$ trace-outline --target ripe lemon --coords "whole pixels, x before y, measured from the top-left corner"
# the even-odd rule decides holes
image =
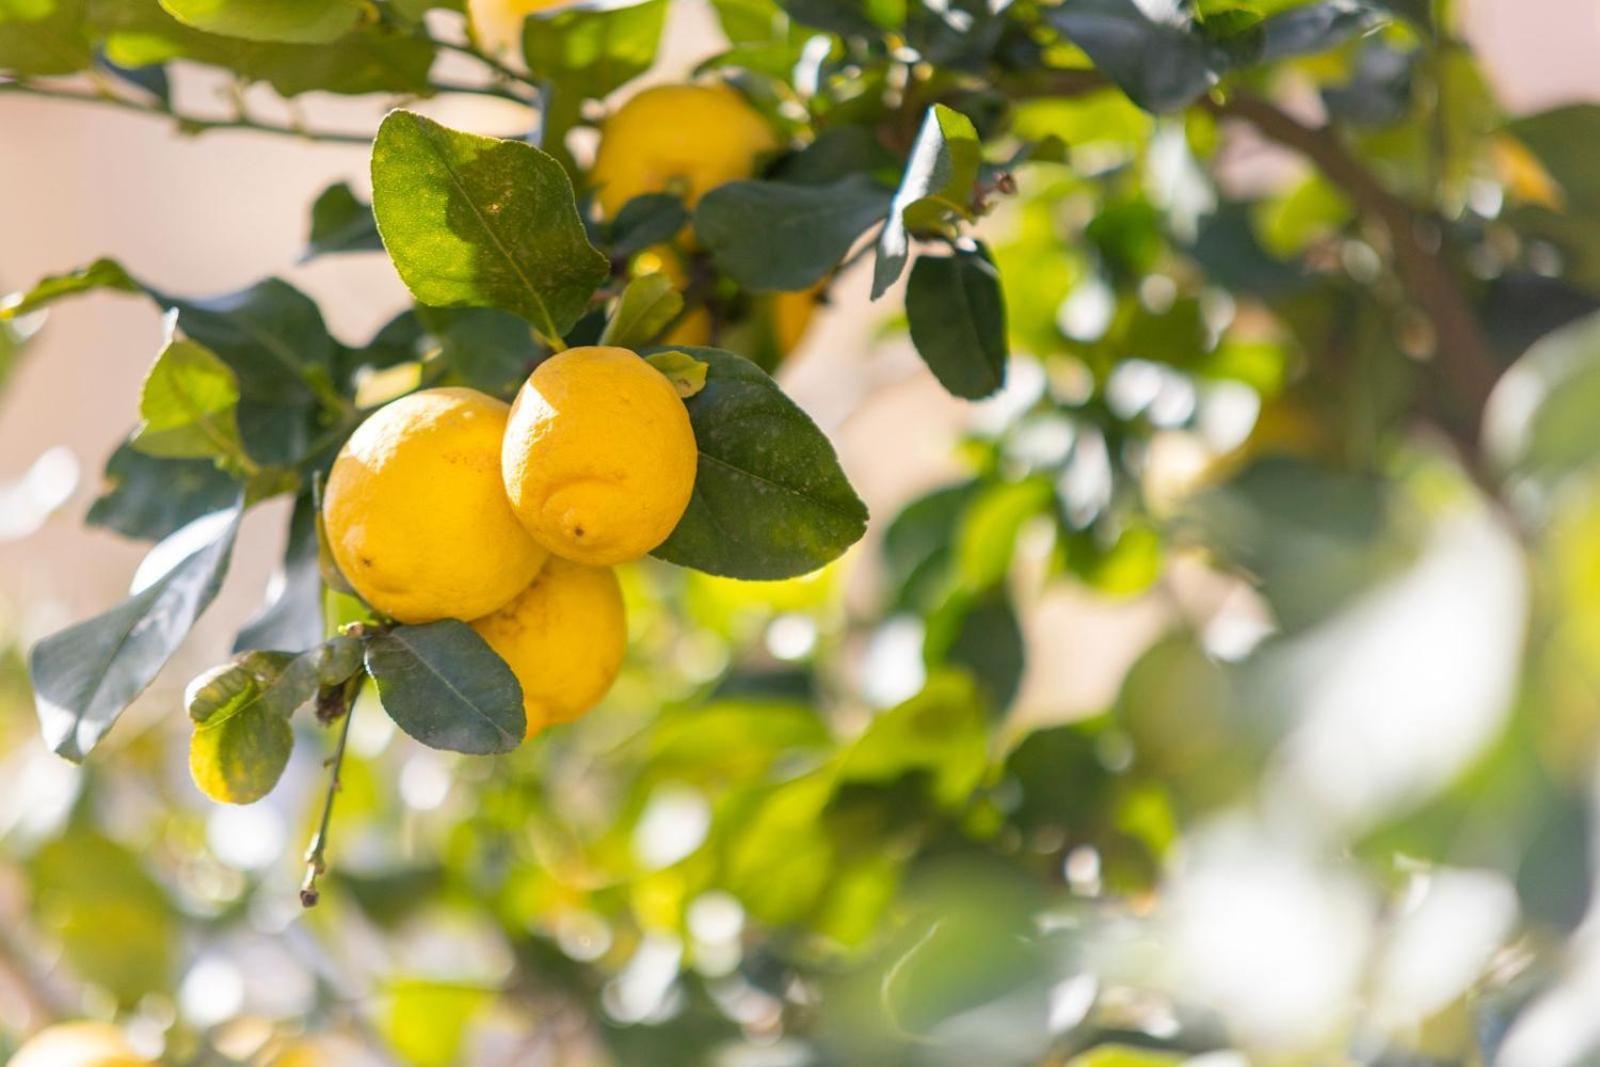
[[[680,253],[669,245],[657,245],[640,252],[630,266],[635,277],[658,272],[666,276],[680,295],[686,290],[689,278]],[[688,309],[659,340],[662,345],[702,346],[711,343],[712,319],[704,304]]]
[[[780,361],[785,358],[799,345],[810,324],[818,305],[821,287],[820,283],[809,289],[796,292],[782,292],[774,294],[771,299],[771,317],[773,338]]]
[[[573,721],[594,706],[606,694],[620,669],[627,638],[624,605],[616,577],[610,569],[585,566],[553,557],[523,593],[498,611],[470,624],[511,668],[522,687],[528,737],[548,725]]]
[[[692,494],[698,458],[694,434],[685,406],[668,379],[630,350],[601,346],[570,349],[542,362],[519,391],[506,429],[502,459],[505,492],[517,517],[538,542],[555,555],[598,567],[640,558],[667,538],[683,515]]]
[[[760,155],[777,149],[779,141],[763,117],[733,90],[723,86],[677,85],[656,87],[637,94],[605,120],[590,177],[597,188],[597,198],[604,215],[613,218],[630,199],[645,193],[679,190],[690,208],[711,188],[753,174]]]
[[[58,1024],[45,1028],[24,1044],[9,1061],[9,1067],[153,1067],[152,1061],[138,1056],[128,1044],[122,1032],[114,1026],[97,1022],[80,1021]]]
[[[503,402],[468,388],[440,388],[420,391],[391,402],[368,418],[349,439],[334,463],[324,492],[323,513],[330,549],[343,575],[370,605],[404,623],[420,623],[446,618],[469,620],[496,610],[527,586],[548,555],[519,524],[506,499],[500,478],[500,450],[510,408]]]
[[[468,0],[467,13],[473,35],[485,52],[503,59],[514,58],[520,60],[522,53],[522,38],[524,22],[528,15],[555,7],[570,0]]]

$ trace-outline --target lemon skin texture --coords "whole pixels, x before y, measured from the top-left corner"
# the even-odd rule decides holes
[[[720,86],[676,85],[647,89],[626,102],[604,122],[590,178],[597,190],[597,200],[604,215],[612,219],[630,199],[645,193],[679,191],[690,208],[711,188],[752,175],[760,156],[779,147],[778,139],[763,117],[731,89]]]
[[[601,346],[570,349],[541,363],[518,392],[506,430],[502,460],[505,495],[527,531],[553,555],[594,566],[612,565],[641,557],[668,538],[689,504],[699,456],[685,404],[667,378],[630,350]]]
[[[520,61],[522,54],[522,37],[524,22],[528,15],[556,7],[572,0],[468,0],[467,7],[468,20],[474,37],[485,51],[502,59],[514,58]]]
[[[500,450],[510,408],[504,402],[467,388],[441,388],[420,391],[391,402],[369,417],[349,439],[335,461],[324,492],[323,515],[332,555],[346,579],[371,606],[403,623],[422,623],[445,618],[469,620],[496,610],[528,586],[548,555],[523,529],[506,500],[500,477]]]
[[[153,1062],[137,1055],[117,1028],[105,1023],[81,1021],[58,1024],[45,1028],[24,1044],[9,1061],[9,1067],[154,1067]]]
[[[521,684],[529,738],[547,725],[569,722],[583,715],[602,699],[614,681],[622,663],[627,639],[625,609],[618,581],[610,568],[596,568],[552,558],[531,585],[520,595],[498,611],[471,623],[472,627],[509,666]]]

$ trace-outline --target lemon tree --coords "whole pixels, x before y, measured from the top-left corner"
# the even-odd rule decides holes
[[[274,276],[234,292],[170,293],[130,256],[43,278],[0,301],[0,383],[70,297],[107,292],[160,309],[161,345],[120,354],[149,366],[86,522],[151,546],[126,599],[31,642],[24,671],[44,744],[98,774],[150,757],[121,717],[150,687],[227,582],[247,512],[280,505],[287,523],[279,579],[222,662],[188,686],[186,786],[223,805],[308,802],[301,901],[327,894],[395,942],[445,912],[492,949],[471,979],[393,972],[366,984],[358,1037],[413,1065],[464,1063],[476,1029],[547,1019],[549,1048],[619,1063],[1167,1063],[1229,1048],[1273,1062],[1494,1062],[1528,1001],[1578,968],[1563,953],[1590,900],[1591,766],[1570,753],[1595,747],[1600,187],[1590,155],[1600,113],[1584,104],[1513,118],[1496,101],[1449,0],[711,0],[717,38],[691,71],[657,67],[673,4],[468,0],[0,0],[0,93],[139,112],[190,136],[222,131],[363,146],[368,161],[307,204],[305,257],[336,273],[350,256],[382,257],[409,295],[372,337],[337,336],[310,295]],[[203,836],[177,818],[157,848],[121,839],[105,790],[27,857],[32,912],[101,1015],[120,1008],[195,1062],[300,1062],[298,1029],[174,1021],[180,955],[273,916],[258,883],[173,859]],[[909,360],[872,375],[950,394],[949,480],[871,517],[827,431],[783,389],[832,301],[871,306]],[[1386,997],[1408,972],[1387,939],[1437,887],[1469,868],[1487,945],[1456,987]],[[1069,706],[1052,611],[1073,598],[1140,603],[1161,621],[1114,687]],[[1311,918],[1219,892],[1202,862],[1239,820],[1294,840],[1293,902],[1357,887]],[[1324,1029],[1268,1028],[1231,998],[1253,970],[1311,975],[1347,995]],[[10,1062],[142,1064],[119,1030],[90,1025],[41,1033]],[[1172,942],[1206,957],[1166,969],[1129,946],[1163,942],[1164,892],[1221,925]],[[435,100],[491,96],[526,137],[455,127]],[[368,127],[319,126],[326,93],[376,102]],[[314,1027],[350,1005],[326,961],[316,964]],[[1343,969],[1273,954],[1325,928]],[[221,108],[192,110],[191,76],[226,85]],[[925,426],[899,425],[883,454],[923,447]],[[398,770],[367,751],[400,734],[409,760]],[[1424,616],[1412,598],[1467,589],[1445,612]],[[846,590],[846,570],[866,558],[882,580]],[[1232,946],[1266,929],[1260,966]]]

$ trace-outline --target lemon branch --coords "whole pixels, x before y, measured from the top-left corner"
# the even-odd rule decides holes
[[[324,708],[319,700],[318,717],[327,721],[338,715],[342,716],[334,753],[327,762],[331,770],[318,830],[309,844],[305,858],[306,870],[300,891],[300,899],[304,908],[315,907],[321,897],[316,882],[326,870],[326,850],[335,798],[341,787],[341,776],[353,714],[355,702],[366,676],[364,672],[357,672],[352,678],[336,689],[332,707]]]

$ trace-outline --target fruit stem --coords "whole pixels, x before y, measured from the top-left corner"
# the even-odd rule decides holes
[[[321,897],[316,882],[326,869],[325,854],[335,797],[340,790],[342,769],[355,702],[366,676],[364,672],[358,672],[344,685],[343,716],[334,753],[327,763],[332,767],[318,830],[310,842],[305,856],[306,870],[300,891],[300,898],[303,908],[315,907]]]

